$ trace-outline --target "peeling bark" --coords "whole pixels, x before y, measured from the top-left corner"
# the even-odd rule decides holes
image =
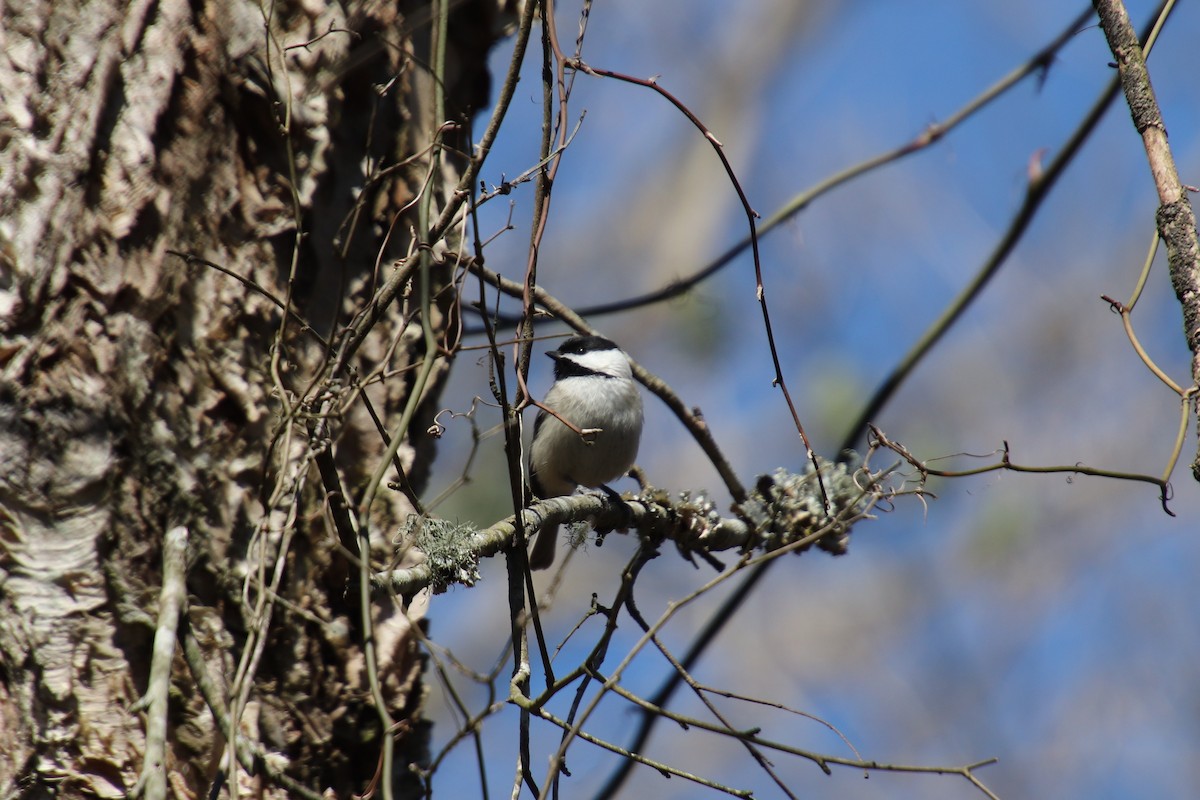
[[[284,301],[328,341],[366,303],[392,261],[408,253],[409,203],[424,181],[427,159],[374,180],[369,175],[426,149],[439,126],[424,98],[430,80],[412,57],[428,47],[428,4],[305,1],[267,6],[233,0],[32,0],[3,6],[0,33],[0,748],[0,797],[120,797],[132,790],[142,769],[147,719],[130,708],[146,690],[161,581],[163,536],[176,525],[190,530],[187,628],[245,735],[289,778],[316,791],[362,792],[374,771],[380,731],[363,678],[357,610],[344,592],[350,566],[326,520],[318,481],[303,414],[319,391],[340,392],[347,402],[330,443],[352,498],[383,452],[380,436],[348,382],[326,387],[327,350],[268,297],[199,260],[218,265]],[[216,779],[284,797],[264,774],[226,776],[225,742],[185,660],[176,652],[166,753],[167,782],[178,796],[202,796]],[[373,608],[385,691],[393,718],[403,722],[396,773],[419,761],[424,745],[422,659],[411,632],[423,611],[394,605]],[[391,432],[410,391],[414,365],[425,357],[415,305],[388,308],[354,359],[360,377],[385,367],[391,377],[365,390]],[[449,108],[462,119],[486,99],[485,51],[496,36],[492,5],[471,1],[454,7]],[[426,429],[447,365],[436,367],[400,456],[418,487],[434,454]],[[448,268],[436,267],[434,329],[444,336],[455,305]],[[410,506],[397,492],[373,518],[372,540],[383,544]],[[434,188],[441,206],[462,163],[445,162]]]

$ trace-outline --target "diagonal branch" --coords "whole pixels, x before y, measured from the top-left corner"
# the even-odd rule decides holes
[[[1039,86],[1043,83],[1059,52],[1089,20],[1093,12],[1086,9],[1062,30],[1057,37],[1027,60],[940,122],[934,122],[909,141],[846,168],[795,195],[756,226],[757,237],[761,238],[809,207],[816,200],[860,177],[931,147],[944,139],[960,125],[973,117],[1032,75],[1037,77]],[[687,294],[698,285],[731,264],[752,245],[752,237],[747,235],[695,272],[641,295],[575,308],[581,317],[593,317],[655,305]],[[529,175],[542,167],[540,163],[516,179],[504,182],[479,202],[510,192],[512,187],[527,180]],[[518,320],[518,315],[498,314],[494,319],[511,328]]]
[[[958,321],[1004,265],[1024,236],[1044,201],[1094,131],[1116,95],[1119,87],[1114,79],[1103,91],[1087,114],[1051,163],[1038,175],[1031,177],[1022,203],[1014,215],[1005,233],[975,276],[960,292],[929,327],[877,389],[848,431],[842,445],[842,452],[850,451],[867,432],[869,425],[930,351]],[[1170,10],[1171,0],[1166,0],[1153,16],[1156,21],[1163,19]]]
[[[1157,214],[1158,229],[1167,249],[1169,270],[1173,287],[1182,307],[1186,339],[1192,354],[1192,376],[1200,385],[1200,242],[1197,235],[1197,222],[1186,191],[1179,178],[1167,139],[1166,127],[1151,84],[1143,50],[1121,0],[1094,0],[1101,26],[1116,61],[1121,83],[1135,127],[1141,135],[1160,202]],[[1200,449],[1192,465],[1193,476],[1200,482]]]

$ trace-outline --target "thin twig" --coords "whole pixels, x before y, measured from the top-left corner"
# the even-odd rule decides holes
[[[805,449],[806,458],[812,465],[817,477],[827,513],[831,508],[818,461],[799,416],[783,373],[770,314],[762,271],[758,232],[756,222],[759,216],[752,206],[724,150],[724,146],[699,118],[681,101],[653,79],[644,79],[590,66],[575,58],[569,65],[573,68],[589,74],[610,78],[651,89],[660,95],[684,115],[711,145],[740,201],[748,225],[750,245],[755,272],[755,294],[760,306],[766,337],[774,371],[773,385],[781,390],[795,428]]]
[[[910,141],[858,163],[830,177],[794,196],[757,226],[757,234],[761,238],[805,209],[820,197],[864,175],[926,149],[942,140],[956,128],[995,101],[1030,75],[1036,75],[1043,81],[1060,49],[1070,41],[1093,14],[1089,7],[1069,23],[1058,36],[1032,57],[953,113],[943,122],[932,124]],[[692,275],[678,279],[659,289],[637,296],[606,303],[580,307],[576,310],[582,317],[595,317],[658,304],[685,294],[730,264],[751,246],[751,238],[747,235]],[[516,320],[515,316],[499,315],[498,323],[512,325]]]
[[[301,332],[306,333],[324,348],[328,348],[328,342],[311,328],[305,318],[256,282],[214,262],[184,252],[168,249],[166,253],[177,257],[185,261],[188,265],[197,264],[214,270],[233,278],[245,286],[274,304],[300,325]]]
[[[1107,295],[1101,295],[1101,299],[1108,303],[1111,309],[1121,316],[1123,327],[1132,347],[1143,363],[1160,381],[1177,394],[1181,396],[1186,392],[1159,367],[1144,349],[1132,326],[1131,307],[1123,304]]]
[[[752,569],[715,611],[697,635],[681,661],[689,670],[704,653],[763,579],[775,560],[769,560]],[[960,112],[945,125],[946,129],[959,124],[1028,74],[1047,69],[1058,49],[1074,35],[1083,20],[1082,15],[1032,59]],[[938,330],[941,323],[936,323],[931,330],[933,337],[922,348],[925,338],[880,388],[847,434],[840,451],[845,454],[859,441],[867,423],[877,412],[941,334]],[[1103,95],[1055,163],[1061,171],[1079,148],[1115,95],[1115,82]],[[630,765],[622,764],[614,770],[596,797],[614,797],[630,772]],[[660,718],[645,714],[639,721],[631,748],[636,750],[642,747]],[[658,705],[665,705],[682,682],[678,673],[672,672],[651,699]],[[802,196],[763,224],[766,229],[773,221],[777,224],[804,207],[812,199]],[[1026,204],[1014,221],[1011,229],[1023,232],[1041,198],[1032,203],[1028,194]],[[909,154],[912,143],[865,165],[872,169]],[[856,169],[817,187],[824,191],[861,174]],[[960,298],[961,307],[948,322],[953,322],[974,296],[974,291],[966,291]],[[980,284],[984,283],[999,266],[998,262],[989,270],[986,266]],[[1005,241],[1012,240],[1005,253],[1017,242],[1011,231]],[[1044,178],[1036,185],[1048,191],[1049,185]]]
[[[1145,474],[1090,467],[1082,464],[1041,466],[1025,465],[1011,461],[1009,443],[1004,441],[1000,461],[976,468],[954,471],[936,469],[928,466],[928,462],[917,459],[906,447],[890,440],[876,425],[870,425],[872,445],[886,447],[899,455],[923,475],[951,478],[959,478],[999,471],[1009,471],[1021,473],[1082,475],[1151,484],[1159,488],[1162,509],[1171,516],[1177,516],[1169,509],[1168,502],[1171,498],[1171,488],[1168,479]]]
[[[1040,174],[1031,176],[1024,199],[1005,233],[972,281],[960,292],[923,334],[877,389],[849,429],[840,449],[844,453],[850,451],[866,433],[868,424],[873,421],[920,362],[962,316],[1004,264],[1024,235],[1044,200],[1092,133],[1118,93],[1119,81],[1112,79],[1052,163]]]
[[[796,796],[779,776],[760,748],[744,732],[736,730],[702,689],[699,684],[656,634],[652,639],[653,644],[679,674],[682,680],[690,687],[697,698],[721,724],[717,726],[699,721],[699,727],[729,736],[739,741],[764,772],[790,800],[797,800]],[[656,713],[661,711],[686,728],[692,720],[683,721],[671,712],[645,703],[642,699],[618,684],[612,688],[616,693],[637,705],[645,712]],[[631,593],[626,605],[629,614],[644,631],[649,631],[649,625],[639,611]],[[602,681],[604,676],[598,676]]]
[[[526,698],[514,696],[512,702],[528,705],[532,713],[583,740],[621,756],[629,761],[647,766],[668,777],[673,776],[680,777],[698,784],[736,797],[751,798],[754,794],[749,790],[739,790],[648,758],[642,754],[626,749],[581,730],[576,730],[566,721],[556,717],[545,710],[530,703]]]
[[[163,800],[167,796],[166,753],[171,668],[174,658],[179,619],[186,602],[186,554],[188,538],[188,528],[180,526],[168,530],[163,542],[163,585],[159,600],[158,622],[154,642],[147,691],[141,702],[147,706],[147,725],[142,773],[132,795],[147,800]]]
[[[203,650],[192,632],[186,614],[182,616],[183,624],[180,632],[183,638],[183,652],[196,686],[208,707],[234,758],[251,775],[262,775],[269,782],[304,800],[324,800],[324,795],[311,789],[288,776],[272,765],[259,748],[238,731],[223,700],[223,691],[216,684],[208,672]]]

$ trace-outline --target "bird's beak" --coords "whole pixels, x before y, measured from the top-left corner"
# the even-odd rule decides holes
[[[553,360],[557,361],[563,357],[562,354],[557,351],[547,351],[546,355]]]

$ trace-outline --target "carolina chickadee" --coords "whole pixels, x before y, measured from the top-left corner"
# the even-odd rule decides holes
[[[613,341],[599,336],[580,336],[567,339],[557,350],[545,353],[554,360],[555,382],[545,396],[543,403],[581,430],[600,429],[589,442],[542,409],[536,417],[530,455],[531,486],[535,495],[543,499],[569,495],[579,486],[595,488],[624,475],[632,466],[637,454],[643,423],[643,407],[640,393],[633,379],[628,358]],[[540,530],[529,557],[529,566],[535,570],[548,568],[553,563],[557,536],[557,525]]]

